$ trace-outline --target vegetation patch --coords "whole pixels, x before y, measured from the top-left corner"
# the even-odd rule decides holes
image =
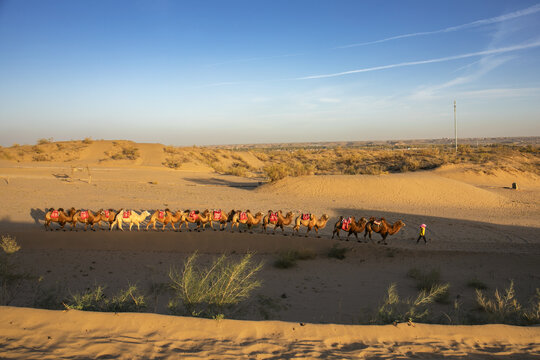
[[[169,273],[172,288],[176,297],[169,302],[169,308],[173,314],[188,314],[194,316],[214,317],[218,315],[236,311],[238,304],[249,298],[254,290],[261,286],[261,282],[257,278],[258,272],[262,269],[263,263],[254,264],[252,258],[254,254],[247,254],[238,261],[224,255],[214,260],[210,266],[206,267],[195,264],[198,256],[196,252],[186,259],[182,272],[172,267]]]
[[[334,245],[333,245],[331,249],[328,251],[327,256],[331,258],[335,258],[341,260],[345,259],[346,255],[346,253],[350,250],[347,248],[338,247],[340,246],[336,244]]]
[[[100,285],[95,285],[94,287],[85,291],[85,292],[73,294],[69,300],[64,303],[65,309],[71,309],[89,311],[116,312],[138,312],[143,311],[146,307],[146,300],[135,285],[130,285],[125,289],[120,290],[117,294],[110,298],[105,295],[105,287]]]

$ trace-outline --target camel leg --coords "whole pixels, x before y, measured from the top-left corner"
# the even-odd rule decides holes
[[[322,237],[318,234],[318,226],[315,226],[315,229],[317,238],[318,238]]]
[[[339,230],[340,229],[334,229],[333,234],[331,239],[333,239],[336,234],[337,234],[338,239],[340,239]]]
[[[305,236],[306,237],[308,237],[308,233],[309,233],[311,229],[312,228],[308,226]]]

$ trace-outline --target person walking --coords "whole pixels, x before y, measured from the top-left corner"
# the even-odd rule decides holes
[[[420,227],[420,232],[417,241],[417,245],[419,242],[422,238],[427,245],[427,241],[425,237],[426,224],[422,224]]]

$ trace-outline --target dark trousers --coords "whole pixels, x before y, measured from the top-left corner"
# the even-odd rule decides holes
[[[417,243],[421,240],[419,239],[423,239],[426,244],[427,242],[427,241],[425,237],[425,235],[419,235],[418,240],[417,238]]]

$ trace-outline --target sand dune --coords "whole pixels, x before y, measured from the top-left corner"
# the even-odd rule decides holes
[[[70,311],[66,312],[4,307],[0,313],[0,336],[3,340],[0,351],[4,359],[111,358],[127,359],[172,358],[200,359],[249,358],[273,359],[292,358],[300,359],[321,358],[376,358],[380,359],[415,358],[444,359],[464,356],[468,359],[481,359],[510,356],[522,359],[532,359],[540,357],[540,328],[527,328],[498,325],[470,326],[446,326],[415,324],[411,326],[407,324],[371,326],[318,325],[306,323],[290,323],[271,321],[259,322],[227,320],[213,320],[177,317],[148,314],[123,314]]]
[[[27,153],[20,162],[0,160],[0,233],[14,235],[23,248],[15,257],[20,267],[42,281],[23,287],[12,305],[32,306],[39,290],[64,291],[65,296],[101,283],[112,293],[134,282],[145,292],[156,284],[166,284],[170,267],[179,267],[187,255],[197,250],[206,263],[222,252],[237,257],[249,251],[266,264],[260,274],[263,286],[235,318],[246,320],[274,319],[280,321],[218,321],[150,314],[114,314],[52,311],[5,307],[0,308],[0,358],[238,358],[408,358],[465,358],[480,359],[511,356],[521,359],[540,357],[539,328],[494,325],[482,326],[391,325],[384,326],[332,325],[367,323],[384,296],[389,283],[397,282],[400,295],[407,297],[417,294],[415,283],[406,274],[412,268],[440,270],[442,280],[451,284],[449,303],[435,305],[432,316],[437,322],[450,323],[454,300],[466,311],[475,311],[475,292],[467,283],[477,277],[492,291],[506,287],[513,278],[518,298],[524,305],[540,285],[540,237],[540,179],[531,174],[505,171],[482,172],[480,167],[448,166],[432,171],[382,175],[332,175],[291,178],[260,186],[263,179],[219,175],[187,149],[184,155],[194,157],[177,171],[162,166],[167,155],[160,144],[136,144],[129,142],[95,141],[82,147],[81,142],[63,144],[65,152],[56,154],[53,162],[31,162]],[[44,232],[42,217],[47,207],[72,207],[87,209],[111,208],[154,209],[247,209],[265,212],[269,209],[330,215],[328,226],[317,237],[292,237],[289,226],[283,235],[263,235],[259,226],[252,233],[151,231],[147,232],[89,231]],[[390,221],[403,220],[408,226],[390,238],[388,247],[369,242],[331,240],[332,227],[339,216],[384,216]],[[283,270],[272,266],[278,254],[291,250],[309,250],[316,258],[300,262],[295,268]],[[141,156],[135,160],[105,160],[107,152],[118,151],[120,145],[137,146]],[[262,163],[250,152],[238,153],[239,160],[212,149],[226,167],[240,160],[258,168]],[[168,294],[157,296],[149,310],[168,315]],[[349,249],[345,260],[327,257],[328,250],[335,245]],[[428,244],[415,244],[420,223],[428,223]],[[57,151],[55,143],[43,145],[44,153]],[[519,192],[507,189],[514,180],[521,186]],[[273,305],[271,309],[261,308],[260,298]]]

